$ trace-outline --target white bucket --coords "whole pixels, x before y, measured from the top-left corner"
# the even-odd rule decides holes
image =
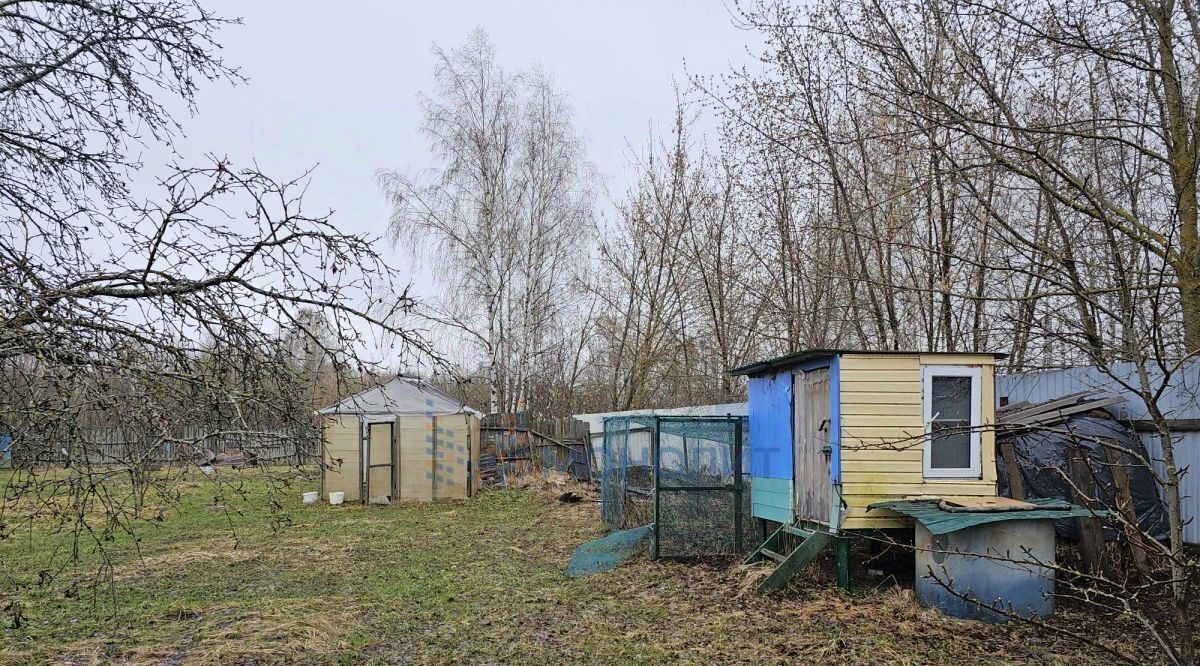
[[[329,493],[329,503],[332,505],[339,505],[343,503],[344,499],[344,492],[338,491],[333,491]]]
[[[302,502],[305,504],[311,504],[317,502],[319,498],[319,491],[312,491],[310,492],[304,492],[302,495]]]

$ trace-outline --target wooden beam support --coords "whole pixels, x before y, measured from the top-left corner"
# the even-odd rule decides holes
[[[1085,567],[1096,574],[1103,574],[1103,562],[1104,544],[1100,519],[1096,517],[1082,517],[1076,519],[1081,553]],[[1084,449],[1077,447],[1070,451],[1070,468],[1069,472],[1073,487],[1072,491],[1074,503],[1095,510],[1096,484]]]
[[[765,548],[761,549],[762,554],[778,563],[782,563],[786,558],[786,557],[772,550]]]
[[[766,557],[764,551],[779,549],[779,544],[785,531],[788,526],[784,525],[778,528],[773,532],[748,556],[744,559],[743,564],[752,564],[760,562]]]
[[[1106,460],[1109,465],[1116,492],[1116,508],[1122,519],[1122,524],[1130,554],[1139,573],[1145,578],[1149,577],[1151,572],[1141,533],[1137,526],[1138,522],[1132,496],[1131,483],[1129,476],[1127,457],[1119,450],[1117,443],[1113,442],[1102,446]]]
[[[850,566],[850,539],[843,535],[836,538],[836,557],[837,579],[839,588],[845,591],[850,591],[851,587]]]
[[[1003,463],[1009,479],[1010,493],[1013,500],[1025,500],[1025,492],[1023,486],[1023,477],[1021,476],[1019,464],[1016,457],[1015,448],[1011,440],[998,438],[1000,441],[998,443]]]
[[[1167,419],[1167,425],[1172,432],[1189,432],[1200,431],[1200,419]],[[1153,420],[1144,419],[1130,421],[1135,431],[1141,432],[1158,433],[1158,428]]]
[[[792,551],[778,567],[765,579],[758,585],[757,590],[761,593],[765,593],[777,591],[785,587],[787,583],[800,569],[823,551],[836,537],[826,532],[816,532],[806,539],[799,547]]]

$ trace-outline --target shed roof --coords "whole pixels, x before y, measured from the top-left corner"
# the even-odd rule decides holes
[[[735,368],[729,373],[735,376],[741,375],[756,376],[774,370],[787,368],[807,361],[820,359],[843,354],[870,355],[888,356],[937,355],[949,356],[954,355],[978,355],[991,356],[997,359],[1007,358],[1007,354],[999,353],[964,352],[934,352],[928,351],[828,349],[809,349]]]
[[[432,416],[475,412],[458,401],[417,378],[398,376],[392,380],[350,396],[335,404],[318,411],[321,415],[346,414],[356,414],[372,416],[395,415],[399,416],[414,415]]]
[[[1104,515],[1103,511],[1094,511],[1052,498],[1025,499],[1026,503],[1038,505],[1045,508],[1022,510],[996,511],[947,511],[939,507],[938,502],[929,500],[901,500],[878,502],[870,505],[867,510],[880,509],[887,509],[910,516],[926,527],[932,535],[940,535],[983,524],[1013,520],[1052,520],[1065,518],[1084,517]]]

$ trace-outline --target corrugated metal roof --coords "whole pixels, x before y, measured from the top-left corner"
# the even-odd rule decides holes
[[[756,376],[772,370],[790,367],[803,362],[843,354],[858,354],[888,356],[902,355],[906,356],[919,355],[979,355],[992,356],[998,359],[1006,358],[1008,354],[996,353],[972,352],[941,352],[906,350],[865,350],[843,349],[810,349],[750,364],[731,370],[730,374],[735,376],[742,375]]]
[[[574,414],[573,418],[587,422],[590,428],[590,434],[594,441],[603,438],[604,428],[604,420],[607,418],[625,416],[724,416],[728,415],[737,416],[744,416],[748,414],[748,402],[688,406],[675,408],[645,409],[595,413]]]
[[[1017,373],[996,376],[996,396],[1008,398],[1010,403],[1022,401],[1039,402],[1080,392],[1105,392],[1123,395],[1127,403],[1108,409],[1117,418],[1139,420],[1151,418],[1138,392],[1128,390],[1126,386],[1140,386],[1136,363],[1112,363],[1105,368],[1094,366]],[[1168,419],[1196,419],[1200,416],[1200,361],[1193,361],[1172,374],[1169,384],[1158,399],[1158,407]],[[1147,367],[1150,388],[1157,390],[1162,384],[1163,373],[1154,367]]]
[[[879,502],[869,505],[868,510],[885,509],[908,515],[922,524],[934,535],[944,534],[979,525],[1010,520],[1033,520],[1056,519],[1102,515],[1100,511],[1092,512],[1087,509],[1055,499],[1029,499],[1024,501],[1033,504],[1068,508],[1054,508],[1019,510],[978,512],[948,511],[941,509],[935,501],[925,500],[902,500]]]

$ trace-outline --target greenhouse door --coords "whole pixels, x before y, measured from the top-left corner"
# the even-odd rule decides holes
[[[373,423],[368,426],[367,454],[365,458],[368,462],[365,499],[369,503],[387,504],[397,496],[394,489],[393,423]]]
[[[796,519],[827,524],[830,518],[830,503],[832,491],[830,472],[830,444],[829,429],[831,425],[829,393],[830,389],[829,368],[819,368],[808,371],[797,371],[794,375],[793,393],[795,438],[794,453],[794,502]]]

